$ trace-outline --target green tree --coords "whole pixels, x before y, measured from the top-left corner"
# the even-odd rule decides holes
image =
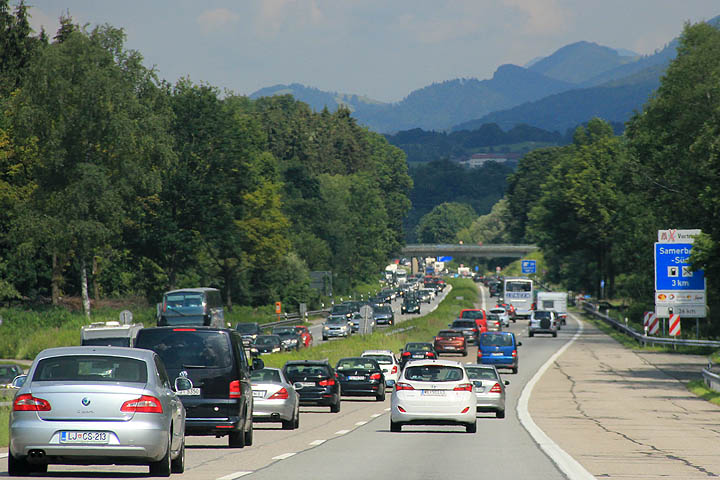
[[[468,227],[478,216],[470,205],[458,203],[444,203],[433,208],[431,212],[426,215],[421,219],[417,228],[417,237],[420,243],[455,243],[457,240],[457,233],[461,230]]]
[[[466,244],[498,244],[507,243],[511,240],[507,228],[510,218],[507,198],[502,198],[493,207],[489,214],[481,216],[474,220],[470,226],[461,230],[457,234],[457,239]]]

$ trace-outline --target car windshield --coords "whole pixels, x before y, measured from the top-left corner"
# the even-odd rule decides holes
[[[430,344],[426,343],[408,343],[405,348],[406,351],[432,351],[434,347]]]
[[[306,332],[307,331],[306,327],[295,327],[294,329],[296,334],[302,334]]]
[[[378,306],[380,307],[376,307],[376,312],[391,314],[392,312],[392,308],[389,306]]]
[[[251,323],[238,323],[236,326],[236,330],[242,334],[248,334],[257,333],[258,328],[255,324]]]
[[[292,327],[276,327],[272,329],[272,334],[277,335],[294,335],[296,330]]]
[[[356,358],[345,358],[340,360],[337,365],[337,370],[353,370],[357,369],[372,370],[378,370],[379,366],[377,362],[373,359],[365,357],[358,357]]]
[[[475,328],[476,326],[475,322],[471,321],[456,321],[452,324],[451,328]]]
[[[463,370],[459,367],[440,365],[417,365],[417,366],[408,366],[405,371],[405,378],[412,381],[439,382],[449,382],[462,380],[463,376]]]
[[[483,312],[482,310],[466,310],[461,313],[461,317],[459,318],[468,319],[473,319],[482,318],[484,317]]]
[[[97,382],[120,382],[147,383],[147,364],[142,360],[124,357],[91,355],[64,355],[66,356],[51,357],[40,360],[33,375],[32,381],[66,381]]]
[[[257,370],[253,370],[251,374],[251,381],[256,382],[268,382],[281,383],[280,371],[273,369],[259,369]]]
[[[346,325],[347,323],[347,319],[343,317],[331,317],[327,319],[326,323],[329,325]]]
[[[0,366],[0,378],[4,379],[13,380],[16,376],[20,374],[20,369],[12,365],[8,366]]]
[[[466,367],[466,371],[468,376],[471,380],[498,380],[498,376],[495,369],[490,368],[476,367]]]
[[[482,334],[480,340],[481,346],[513,346],[513,341],[511,335],[501,334]]]
[[[255,339],[254,344],[261,346],[267,346],[278,345],[280,344],[280,340],[279,336],[274,336],[265,335],[263,336],[259,336]]]
[[[331,311],[331,315],[339,315],[337,314],[343,315],[351,312],[352,310],[350,306],[346,305],[336,305],[332,307]]]
[[[225,368],[231,366],[232,358],[228,336],[215,330],[193,329],[162,329],[152,330],[148,329],[139,335],[136,347],[150,349],[156,352],[161,358],[167,369],[181,369],[189,366],[199,368]]]
[[[316,376],[329,377],[329,372],[328,367],[320,365],[305,365],[299,364],[295,365],[291,364],[290,365],[286,365],[285,370],[286,375],[291,377],[302,376]]]
[[[374,359],[379,365],[393,364],[393,361],[392,356],[388,355],[363,355],[363,357],[368,358]]]

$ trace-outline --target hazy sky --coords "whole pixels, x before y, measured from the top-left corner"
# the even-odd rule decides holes
[[[41,24],[54,36],[60,15],[68,11],[76,23],[93,25],[106,23],[125,29],[128,48],[139,50],[148,66],[156,66],[160,77],[173,82],[182,76],[247,95],[260,88],[281,83],[302,83],[319,89],[364,95],[383,101],[399,101],[413,90],[436,82],[461,77],[489,78],[498,66],[507,63],[522,65],[538,56],[546,56],[564,45],[583,40],[648,55],[681,33],[684,22],[699,22],[720,15],[720,0],[268,0],[29,0],[32,25],[38,32]]]

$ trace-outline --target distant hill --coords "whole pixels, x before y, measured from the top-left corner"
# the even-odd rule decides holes
[[[297,83],[293,83],[288,85],[280,84],[263,88],[251,94],[249,97],[255,99],[261,97],[290,94],[296,99],[308,104],[315,111],[320,111],[326,107],[331,111],[335,111],[341,105],[348,107],[352,112],[371,106],[386,106],[388,104],[362,96],[323,91],[316,88],[306,86]]]
[[[536,62],[530,66],[529,70],[536,72],[548,77],[576,84],[580,84],[604,72],[611,70],[628,63],[634,62],[636,57],[620,55],[617,50],[593,43],[583,41],[574,43],[560,48],[551,55]]]

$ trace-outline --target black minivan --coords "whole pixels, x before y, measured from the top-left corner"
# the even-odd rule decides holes
[[[251,369],[264,367],[262,360],[256,359],[249,365],[243,347],[241,335],[232,329],[188,326],[184,327],[161,327],[145,328],[139,331],[135,346],[155,351],[164,363],[170,378],[185,377],[192,382],[192,388],[176,391],[186,409],[186,435],[229,436],[229,447],[242,447],[253,444],[252,408],[253,404],[250,374]]]

